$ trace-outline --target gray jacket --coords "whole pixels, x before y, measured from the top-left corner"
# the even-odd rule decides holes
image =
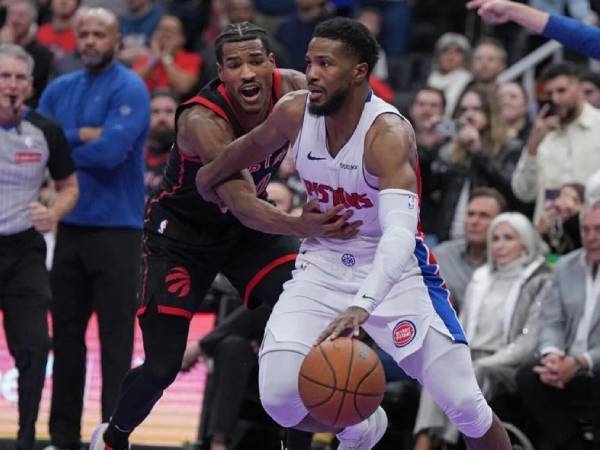
[[[499,311],[499,319],[505,323],[503,341],[504,347],[493,354],[478,360],[480,364],[490,366],[511,366],[516,368],[532,356],[539,341],[541,325],[540,311],[545,307],[546,299],[551,289],[551,275],[541,257],[525,269],[521,279],[507,295],[507,308],[503,311]],[[491,281],[487,265],[476,271],[467,291],[467,299],[464,310],[461,315],[461,321],[468,335],[470,330],[477,328],[477,309],[473,303],[476,297],[485,294],[485,290]]]
[[[582,248],[561,257],[556,267],[553,282],[553,288],[543,308],[543,324],[540,343],[540,349],[555,347],[567,352],[575,340],[578,326],[583,316],[586,298],[586,269],[585,252]],[[588,336],[588,352],[592,360],[594,367],[600,367],[600,309],[599,305],[600,299],[596,299],[596,304],[590,324],[590,328]]]

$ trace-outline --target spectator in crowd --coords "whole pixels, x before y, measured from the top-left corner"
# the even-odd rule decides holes
[[[214,8],[215,1],[211,0],[171,0],[165,2],[168,6],[169,13],[178,17],[182,23],[186,44],[186,50],[197,52],[201,49],[203,36],[209,24],[212,12]]]
[[[89,7],[94,8],[101,8],[106,9],[114,13],[118,17],[124,16],[128,11],[128,1],[118,0],[81,0],[81,6]]]
[[[562,15],[566,9],[569,14],[569,16],[577,20],[584,21],[591,23],[596,23],[597,18],[591,8],[589,0],[529,0],[529,5],[533,8],[538,9],[552,15]]]
[[[55,61],[59,59],[67,53],[70,53],[76,50],[76,37],[72,22],[79,5],[79,0],[51,0],[50,6],[52,15],[50,21],[40,26],[37,32],[37,41],[52,51]]]
[[[18,45],[25,49],[33,58],[35,63],[33,71],[33,91],[31,96],[27,103],[32,107],[36,106],[40,96],[48,81],[53,57],[51,51],[36,41],[36,30],[37,10],[35,5],[29,0],[9,0],[6,7],[6,19],[4,25],[0,30],[0,43],[10,43]]]
[[[151,39],[165,11],[161,5],[150,0],[127,0],[128,14],[119,17],[119,30],[122,40],[122,48],[118,56],[125,64],[130,65],[137,59],[147,53],[150,47]]]
[[[258,11],[262,14],[270,16],[280,16],[292,13],[295,9],[294,0],[257,0],[256,4]]]
[[[47,356],[50,345],[47,317],[51,293],[46,264],[46,246],[41,232],[48,232],[75,205],[78,195],[77,181],[64,134],[57,124],[25,106],[24,102],[32,90],[32,74],[34,62],[31,56],[20,47],[13,44],[1,44],[0,49],[0,129],[2,152],[0,163],[0,306],[4,314],[4,327],[8,348],[18,371],[18,403],[19,425],[15,449],[33,450],[35,443],[35,425],[46,373]],[[37,201],[48,167],[57,194],[51,207]]]
[[[467,287],[463,310],[459,316],[468,338],[476,375],[483,394],[488,402],[500,394],[516,392],[516,374],[518,369],[530,356],[536,347],[541,325],[540,316],[543,304],[549,295],[552,287],[552,279],[545,261],[545,246],[530,221],[521,213],[502,213],[491,222],[487,235],[487,263],[476,270]],[[441,440],[453,443],[458,439],[458,432],[449,422],[427,391],[422,391],[415,429],[417,436],[415,450],[427,450],[431,448],[432,434],[441,433]]]
[[[596,59],[600,59],[600,30],[595,26],[583,24],[578,20],[558,15],[551,15],[545,12],[520,3],[506,0],[470,0],[466,6],[470,9],[477,9],[479,15],[492,24],[500,24],[513,21],[526,28],[547,38],[554,39],[566,46]]]
[[[584,194],[584,203],[593,203],[600,200],[600,168],[590,176],[585,185]]]
[[[255,19],[256,13],[255,5],[253,0],[224,0],[224,7],[227,19],[231,23],[249,22],[253,23]]]
[[[54,296],[51,308],[54,331],[53,340],[54,360],[52,401],[50,415],[51,445],[63,449],[80,450],[80,428],[86,368],[85,334],[92,310],[97,312],[101,347],[102,375],[101,413],[103,420],[108,420],[114,408],[121,381],[131,364],[137,278],[140,262],[140,247],[144,196],[143,149],[150,116],[150,100],[143,82],[131,71],[115,61],[119,40],[117,19],[111,12],[99,8],[82,10],[75,22],[78,47],[86,69],[60,77],[49,84],[40,101],[40,110],[57,120],[65,131],[77,171],[81,195],[74,210],[59,223],[51,281]]]
[[[358,0],[358,4],[362,7],[374,7],[380,10],[383,20],[381,36],[381,43],[386,52],[387,56],[391,58],[399,58],[405,56],[409,46],[409,39],[412,22],[411,23],[412,2],[405,0]]]
[[[465,221],[465,234],[464,238],[444,242],[434,248],[434,253],[441,273],[452,296],[453,305],[456,310],[460,311],[464,303],[466,287],[476,269],[486,262],[487,254],[487,236],[489,225],[495,217],[506,209],[506,201],[499,192],[491,188],[479,187],[471,192],[467,209]]]
[[[584,184],[593,173],[600,168],[600,112],[585,101],[576,69],[567,63],[548,66],[540,76],[545,97],[552,100],[552,105],[545,105],[541,108],[512,178],[512,187],[516,196],[523,201],[536,201],[534,223],[537,223],[543,211],[548,192],[559,189],[564,183],[573,182]]]
[[[175,139],[175,113],[179,100],[172,90],[160,88],[153,91],[151,103],[151,111],[149,131],[144,152],[144,156],[146,164],[145,180],[146,192],[146,199],[158,192],[171,147]]]
[[[529,212],[530,206],[516,199],[511,190],[511,177],[520,155],[520,145],[509,139],[505,125],[500,115],[495,97],[489,90],[479,86],[472,86],[467,89],[460,98],[453,118],[458,125],[456,134],[452,138],[451,142],[440,151],[440,163],[435,171],[440,174],[441,199],[436,222],[438,226],[437,234],[440,240],[460,238],[464,236],[464,220],[470,191],[475,187],[488,186],[497,189],[507,201],[507,209]]]
[[[497,39],[487,37],[480,40],[474,50],[471,70],[474,82],[483,84],[487,86],[494,85],[498,75],[506,69],[507,63],[507,52],[501,43]]]
[[[382,61],[378,59],[378,61],[373,71],[369,77],[369,82],[374,93],[379,97],[389,103],[393,103],[395,98],[395,93],[386,82],[387,74],[387,61],[384,59],[386,67],[383,79],[376,73],[375,69],[379,66]],[[366,9],[361,12],[358,20],[363,23],[373,36],[374,36],[376,40],[380,32],[380,25],[381,17],[377,9],[370,8],[372,9]],[[385,53],[380,47],[379,49],[378,57],[383,56],[385,59]]]
[[[458,98],[472,78],[471,72],[467,69],[469,63],[471,48],[470,44],[466,37],[458,33],[448,32],[441,36],[436,43],[433,64],[433,69],[427,80],[428,85],[439,89],[443,91],[446,99],[446,115],[450,116],[454,110]]]
[[[382,24],[382,19],[381,12],[378,8],[369,7],[360,10],[355,18],[364,25],[379,42]],[[373,70],[372,75],[376,76],[379,80],[386,81],[388,78],[388,72],[387,57],[385,52],[382,47],[379,47],[378,60]]]
[[[414,128],[421,172],[421,181],[422,185],[420,219],[424,231],[434,245],[437,239],[435,235],[436,227],[436,213],[441,195],[439,189],[437,177],[433,174],[432,167],[437,163],[439,156],[439,150],[443,143],[447,141],[447,136],[437,131],[436,126],[442,122],[445,108],[445,100],[444,93],[439,89],[426,86],[417,91],[410,107],[409,115]]]
[[[555,269],[552,289],[546,299],[542,314],[543,320],[539,346],[539,357],[524,365],[517,374],[517,385],[523,402],[540,429],[541,442],[537,448],[541,450],[582,450],[577,411],[573,409],[576,402],[585,402],[593,411],[595,433],[597,440],[600,432],[600,319],[598,304],[598,266],[600,262],[600,202],[584,205],[581,214],[582,248],[560,258]]]
[[[600,108],[600,73],[593,71],[588,71],[582,75],[580,79],[581,80],[581,84],[586,101],[596,108]]]
[[[327,0],[296,0],[297,6],[297,11],[289,15],[281,22],[274,35],[276,39],[284,48],[289,58],[289,67],[304,73],[306,66],[305,55],[308,44],[312,37],[315,28],[317,24],[331,17],[330,13],[327,7]]]
[[[526,142],[531,129],[531,122],[529,116],[529,102],[527,94],[521,84],[515,81],[501,82],[497,87],[497,94],[501,116],[507,125],[509,138],[513,139],[517,139],[522,143]]]
[[[264,332],[265,326],[272,308],[266,304],[254,309],[248,309],[244,306],[239,307],[214,330],[199,341],[187,347],[182,361],[182,370],[187,371],[194,367],[201,358],[212,359],[212,376],[206,394],[210,399],[203,418],[206,422],[204,435],[210,440],[210,450],[226,450],[238,447],[232,441],[244,399],[250,391],[258,398],[258,358],[257,354]],[[265,413],[265,419],[269,420]]]
[[[247,22],[256,24],[256,10],[253,0],[224,0],[224,9],[227,23],[240,23]],[[200,80],[199,85],[202,86],[216,77],[217,77],[217,62],[215,56],[215,49],[213,43],[207,43],[201,51],[202,65],[200,73]],[[288,57],[283,47],[270,35],[269,40],[275,59],[277,66],[282,68],[289,67]]]
[[[267,186],[266,190],[268,198],[277,208],[286,213],[291,212],[295,205],[294,194],[292,190],[284,182],[277,180],[272,180]]]
[[[173,89],[179,96],[184,97],[192,92],[197,85],[201,63],[200,56],[196,53],[189,52],[184,49],[185,39],[181,22],[176,16],[165,15],[160,20],[151,40],[150,52],[136,60],[133,65],[133,69],[139,76],[143,78],[149,91],[153,92],[156,88],[165,87]]]
[[[537,226],[538,231],[550,247],[553,254],[562,255],[581,247],[581,243],[579,213],[582,207],[584,200],[584,186],[579,183],[565,183],[555,194],[557,198],[548,199]]]

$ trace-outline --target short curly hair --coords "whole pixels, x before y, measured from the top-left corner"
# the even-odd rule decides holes
[[[342,17],[338,17],[322,22],[316,27],[313,38],[323,38],[341,41],[349,52],[355,56],[360,63],[366,63],[368,67],[368,74],[370,75],[378,60],[379,54],[379,47],[376,40],[365,26],[356,20]]]

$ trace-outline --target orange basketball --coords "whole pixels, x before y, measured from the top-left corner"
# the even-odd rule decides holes
[[[341,428],[361,422],[372,414],[382,402],[385,388],[385,377],[382,364],[376,353],[365,344],[355,339],[339,338],[332,341],[328,340],[313,348],[305,358],[300,368],[299,381],[299,390],[301,398],[313,418],[326,425],[336,428]]]

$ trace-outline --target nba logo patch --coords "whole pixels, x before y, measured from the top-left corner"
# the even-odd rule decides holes
[[[354,266],[356,262],[355,257],[351,254],[346,253],[348,254],[342,254],[341,260],[344,265],[348,267],[350,267]]]
[[[411,210],[415,208],[417,202],[416,198],[417,197],[413,195],[409,195],[408,198],[408,208],[411,209]]]
[[[160,234],[164,234],[165,231],[168,224],[168,220],[164,219],[166,220],[162,220],[159,225],[158,232]]]
[[[397,323],[393,330],[393,342],[396,347],[403,347],[411,343],[414,339],[416,335],[416,328],[413,322],[408,320],[404,320]]]

